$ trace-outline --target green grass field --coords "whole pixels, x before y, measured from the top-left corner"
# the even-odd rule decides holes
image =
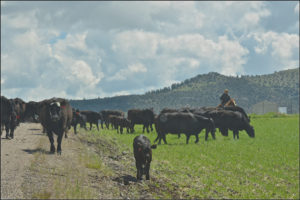
[[[182,134],[179,140],[176,135],[167,134],[167,138],[168,144],[158,145],[157,149],[153,150],[153,160],[151,164],[150,173],[157,179],[169,180],[165,183],[169,189],[168,191],[176,190],[184,198],[227,198],[252,199],[256,198],[277,199],[282,198],[287,199],[299,199],[299,115],[288,116],[274,115],[267,115],[263,116],[252,116],[251,123],[255,129],[255,138],[250,138],[244,131],[240,132],[240,140],[234,140],[231,130],[228,137],[224,137],[217,131],[215,141],[210,136],[207,142],[204,139],[204,131],[199,135],[200,140],[198,144],[194,143],[195,137],[191,135],[190,144],[185,144],[186,137]],[[117,134],[116,130],[101,129],[100,133],[93,129],[89,134],[109,140],[114,140],[122,152],[129,149],[132,155],[132,146],[133,138],[142,133],[142,126],[135,126],[136,133],[132,134]],[[144,134],[153,142],[156,137],[156,131]],[[172,198],[172,194],[166,192],[165,198]],[[132,163],[132,169],[136,163]],[[134,172],[131,176],[135,176]]]

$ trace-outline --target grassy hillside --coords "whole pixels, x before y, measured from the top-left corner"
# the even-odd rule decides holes
[[[150,91],[143,95],[136,95],[120,96],[116,97],[86,100],[71,100],[71,106],[78,108],[99,111],[105,109],[117,109],[125,111],[132,108],[142,108],[153,107],[156,112],[158,112],[165,107],[176,108],[186,106],[196,107],[203,106],[215,106],[219,104],[219,98],[225,88],[229,89],[230,96],[235,99],[238,105],[246,109],[246,111],[250,112],[253,105],[265,100],[276,103],[280,106],[287,106],[289,112],[299,112],[299,68],[272,73],[274,74],[251,76],[244,76],[238,77],[226,76],[213,72],[206,74],[199,75],[193,78],[185,80],[181,83],[172,85],[162,89]]]

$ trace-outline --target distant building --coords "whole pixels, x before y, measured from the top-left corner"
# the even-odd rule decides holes
[[[280,113],[287,114],[287,107],[278,107],[278,112]]]
[[[263,101],[261,102],[260,102],[252,106],[252,113],[259,114],[264,114],[270,112],[278,112],[278,105],[276,103],[267,101]]]

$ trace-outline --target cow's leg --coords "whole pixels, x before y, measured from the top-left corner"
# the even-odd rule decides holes
[[[101,127],[103,130],[103,121],[101,121]]]
[[[137,180],[142,180],[142,165],[137,161],[136,161],[137,175]]]
[[[10,128],[8,123],[5,124],[6,135],[6,139],[9,139],[9,132]]]
[[[211,129],[211,134],[214,140],[216,139],[215,132],[214,128],[212,131]]]
[[[233,130],[233,138],[234,140],[237,134],[237,131],[235,130]]]
[[[153,132],[153,130],[152,123],[150,124],[151,132]]]
[[[55,153],[55,149],[53,135],[52,131],[47,131],[47,133],[50,143],[50,153]]]
[[[76,129],[77,124],[76,122],[73,126],[74,130],[74,133],[77,134]]]
[[[147,163],[144,170],[145,170],[146,178],[146,180],[150,180],[149,169],[150,171],[150,163]]]
[[[205,137],[205,141],[209,140],[208,139],[209,130],[207,129],[206,128]]]
[[[68,138],[67,131],[68,130],[64,131],[65,135],[65,138]]]
[[[196,136],[195,134],[196,139],[195,143],[198,143],[199,142],[199,138],[197,133]]]
[[[96,124],[98,132],[99,130],[99,126],[97,122]]]
[[[239,131],[237,129],[236,134],[238,140],[239,138]]]
[[[186,144],[188,144],[190,136],[188,133],[186,136]]]
[[[149,124],[146,124],[147,133],[149,133]]]
[[[145,127],[145,123],[143,126],[143,132],[144,134]]]
[[[92,128],[92,122],[90,122],[90,131]]]
[[[154,144],[159,138],[160,140],[159,134],[158,132],[157,135],[157,136],[155,140],[154,139]],[[160,143],[159,142],[159,144],[160,144]]]
[[[58,134],[57,141],[57,154],[61,155],[61,150],[62,152],[61,146],[63,134],[63,132],[62,132]]]
[[[13,122],[10,126],[10,138],[12,138],[13,140],[14,136],[14,131],[16,127],[16,126]]]
[[[179,132],[178,134],[178,139],[179,139],[181,135],[180,134]]]
[[[165,144],[167,144],[166,138],[166,134],[163,134],[163,137],[162,137]]]

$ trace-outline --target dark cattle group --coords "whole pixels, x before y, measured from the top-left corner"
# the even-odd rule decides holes
[[[134,127],[137,124],[143,125],[143,134],[145,130],[149,133],[149,128],[153,131],[153,123],[157,132],[157,136],[154,142],[160,144],[162,139],[167,145],[166,134],[177,134],[179,138],[181,133],[186,135],[186,144],[189,143],[190,136],[195,136],[195,143],[199,142],[199,134],[205,129],[205,140],[208,140],[209,133],[216,140],[216,127],[223,136],[228,136],[229,130],[233,132],[233,139],[239,139],[239,131],[245,130],[249,137],[255,138],[255,132],[253,126],[250,125],[250,118],[246,113],[243,108],[237,106],[213,107],[187,108],[172,109],[168,108],[163,109],[157,116],[152,108],[144,109],[132,109],[128,110],[126,118],[124,111],[114,110],[103,110],[99,112],[78,109],[72,108],[70,104],[66,99],[60,98],[52,98],[37,102],[32,101],[26,102],[19,98],[11,99],[1,96],[1,133],[5,129],[7,139],[14,139],[14,131],[19,124],[26,121],[41,123],[44,133],[47,133],[50,143],[50,152],[61,154],[62,150],[62,142],[63,134],[67,138],[69,129],[73,126],[75,135],[78,131],[76,127],[79,125],[87,130],[86,123],[90,123],[90,131],[95,124],[99,132],[99,122],[101,122],[101,128],[104,129],[103,125],[104,123],[107,129],[111,128],[119,133],[123,134],[125,128],[127,129],[127,133],[131,134],[135,132]],[[133,143],[133,150],[136,163],[137,173],[137,179],[140,180],[144,174],[148,181],[150,178],[149,171],[152,158],[152,149],[157,145],[151,145],[150,141],[145,135],[135,136]],[[53,134],[57,135],[57,148],[55,148]]]

